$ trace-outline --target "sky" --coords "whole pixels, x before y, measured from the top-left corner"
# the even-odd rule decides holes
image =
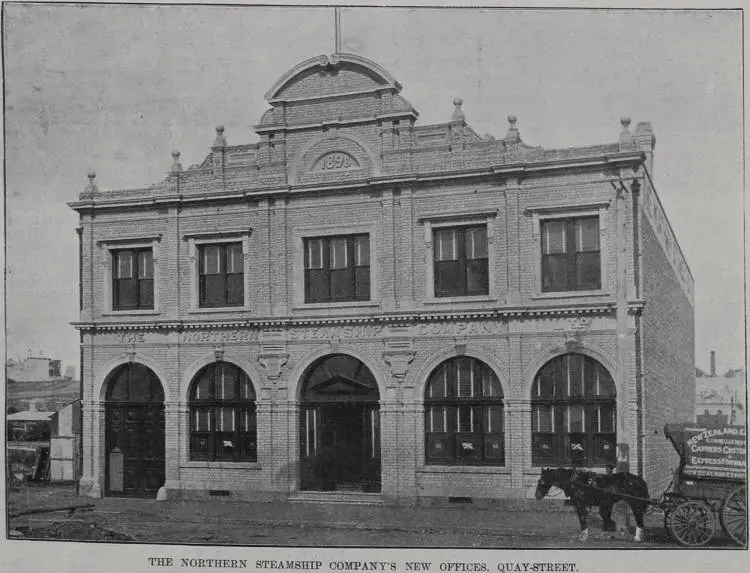
[[[388,70],[403,86],[402,95],[420,112],[419,125],[449,121],[454,97],[461,96],[468,123],[479,133],[503,137],[509,113],[517,116],[522,139],[531,145],[555,148],[616,142],[622,117],[651,122],[656,136],[654,183],[695,278],[696,365],[707,371],[710,349],[716,349],[718,371],[744,366],[742,111],[742,31],[739,11],[525,10],[346,8],[342,12],[342,51],[366,56]],[[252,129],[268,106],[263,96],[281,75],[304,59],[335,51],[332,8],[24,5],[4,5],[6,297],[7,357],[20,358],[41,352],[78,368],[78,333],[69,323],[78,319],[78,278],[77,215],[65,203],[76,200],[87,182],[86,173],[95,169],[100,190],[142,187],[163,180],[177,148],[184,166],[200,163],[209,151],[216,125],[224,125],[229,145],[258,141]]]

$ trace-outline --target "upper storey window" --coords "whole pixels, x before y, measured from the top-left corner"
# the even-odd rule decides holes
[[[111,251],[112,261],[112,304],[113,310],[141,310],[154,308],[154,260],[152,247],[115,250]]]
[[[438,228],[433,231],[434,274],[434,293],[436,297],[454,297],[480,295],[488,295],[489,289],[487,225]]]
[[[199,293],[200,307],[209,307],[242,306],[244,302],[244,266],[242,242],[232,243],[204,244],[199,246]]]
[[[305,303],[326,302],[361,301],[370,300],[370,243],[368,234],[359,234],[355,235],[332,236],[308,238],[304,240],[305,262]]]
[[[542,292],[553,292],[595,290],[601,289],[601,258],[599,216],[586,216],[584,217],[558,218],[541,221],[542,258],[541,265]]]

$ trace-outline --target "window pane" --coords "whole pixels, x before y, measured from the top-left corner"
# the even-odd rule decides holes
[[[488,259],[467,260],[467,290],[466,294],[471,295],[475,295],[488,294]]]
[[[566,224],[564,220],[561,221],[551,220],[542,222],[542,254],[560,254],[566,252]]]
[[[240,376],[240,399],[245,400],[255,400],[256,396],[255,395],[254,389],[248,377],[243,372]]]
[[[210,431],[210,409],[206,408],[198,408],[194,410],[193,422],[191,426],[191,431],[205,432]]]
[[[322,269],[318,270],[309,269],[306,273],[307,279],[306,302],[317,302],[329,300],[330,296],[328,271]]]
[[[360,266],[369,266],[370,262],[370,252],[369,235],[360,235],[355,238],[355,265]]]
[[[501,405],[486,406],[486,412],[484,424],[484,431],[487,433],[503,433],[504,429],[503,406]]]
[[[542,288],[543,292],[556,291],[568,290],[568,270],[567,259],[565,255],[542,255]]]
[[[551,398],[555,396],[555,380],[554,363],[548,363],[538,372],[533,389],[533,398]]]
[[[502,387],[498,378],[488,367],[483,367],[481,371],[482,373],[482,395],[485,397],[496,397],[500,398],[503,397],[503,392]]]
[[[206,306],[220,306],[225,304],[225,291],[226,281],[224,275],[205,275],[201,281],[201,299]]]
[[[329,244],[329,251],[330,261],[329,268],[334,269],[342,269],[348,267],[347,252],[347,242],[346,238],[331,238]]]
[[[221,251],[219,246],[215,245],[207,245],[202,247],[201,262],[201,274],[208,275],[218,274],[222,272],[221,259]]]
[[[532,432],[549,433],[554,433],[554,417],[553,406],[545,404],[543,405],[533,405],[532,410]]]
[[[472,227],[465,229],[466,255],[467,259],[487,259],[487,230],[485,225],[480,227]]]
[[[356,298],[358,300],[370,300],[370,268],[366,266],[356,268],[355,272]]]
[[[256,427],[256,414],[254,409],[241,409],[239,413],[238,425],[240,433],[241,432],[255,431]]]
[[[153,308],[154,300],[154,284],[153,280],[139,280],[139,308]]]
[[[133,255],[132,251],[119,251],[114,254],[115,260],[115,278],[133,278]]]
[[[216,430],[222,432],[233,432],[235,428],[236,420],[235,418],[236,414],[235,408],[223,407],[221,408],[217,408],[217,413]]]
[[[446,396],[447,383],[446,378],[446,365],[442,365],[434,371],[430,379],[427,390],[427,398],[442,398]]]
[[[435,258],[436,261],[450,261],[458,259],[457,238],[457,231],[454,229],[445,229],[435,231],[435,238],[434,242]]]
[[[603,405],[596,407],[595,431],[602,433],[614,433],[616,424],[615,408],[614,405]]]
[[[594,252],[576,253],[576,278],[578,290],[591,289],[599,289],[601,284],[600,252],[596,251]]]
[[[440,261],[435,263],[435,296],[464,296],[463,279],[459,261]]]
[[[616,396],[616,388],[613,380],[608,371],[600,364],[596,362],[597,374],[597,395],[600,396],[612,397]]]
[[[244,303],[244,275],[240,273],[241,274],[232,274],[227,276],[227,297],[226,304],[229,306],[242,306]]]
[[[471,368],[472,364],[469,358],[460,358],[456,360],[456,389],[458,397],[470,397],[472,394],[471,386],[472,376]]]
[[[332,300],[355,300],[354,285],[354,274],[353,269],[345,269],[331,270],[330,273],[330,295]]]
[[[242,249],[242,244],[235,244],[227,245],[227,273],[243,273],[244,265]]]
[[[576,249],[578,252],[591,251],[599,251],[599,230],[598,217],[588,217],[575,220],[576,238]]]
[[[308,239],[306,242],[307,247],[306,252],[306,268],[311,269],[323,269],[323,249],[324,247],[322,239]]]
[[[566,395],[572,397],[579,397],[583,396],[583,364],[584,356],[577,354],[567,354],[564,358],[564,362],[567,366],[566,379]]]
[[[151,250],[143,250],[138,253],[138,277],[141,279],[153,279],[153,258]]]
[[[233,400],[235,397],[235,386],[237,379],[237,370],[235,367],[225,363],[219,363],[216,369],[216,378],[215,383],[216,393],[215,400]]]
[[[563,410],[564,419],[563,422],[566,433],[580,433],[585,432],[585,414],[583,405],[571,405]]]
[[[115,298],[114,303],[116,307],[125,308],[137,308],[137,280],[133,278],[134,279],[117,279],[115,282]]]
[[[428,423],[427,432],[447,432],[446,423],[445,406],[433,406],[427,408],[428,416]]]

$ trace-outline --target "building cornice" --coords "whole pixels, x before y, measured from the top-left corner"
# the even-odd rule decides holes
[[[464,311],[419,311],[394,314],[332,316],[320,317],[257,317],[244,319],[172,321],[113,322],[82,321],[70,323],[79,331],[91,333],[127,331],[181,331],[238,328],[260,329],[268,328],[315,327],[323,326],[376,324],[381,325],[401,325],[436,322],[489,320],[502,321],[600,315],[612,315],[615,311],[615,304],[609,302],[584,305],[576,304],[533,308],[525,307]],[[629,313],[634,314],[640,313],[644,305],[643,301],[634,300],[629,302]]]
[[[585,158],[574,158],[536,163],[530,162],[519,162],[487,167],[456,170],[446,174],[440,172],[383,174],[365,179],[354,180],[336,185],[326,184],[271,186],[227,192],[198,193],[193,195],[165,195],[144,199],[106,199],[106,194],[101,195],[96,199],[85,200],[67,203],[72,209],[77,210],[100,208],[113,208],[152,207],[195,202],[236,200],[293,194],[315,193],[335,191],[360,190],[367,188],[418,183],[426,183],[488,177],[505,178],[522,178],[526,176],[569,169],[592,168],[611,168],[629,167],[644,160],[646,156],[641,152],[624,152]]]

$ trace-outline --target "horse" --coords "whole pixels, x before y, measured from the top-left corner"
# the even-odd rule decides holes
[[[585,542],[589,535],[587,518],[590,507],[598,505],[604,531],[613,531],[617,528],[611,517],[613,504],[623,499],[630,507],[637,523],[635,538],[637,542],[642,541],[644,529],[643,516],[650,503],[647,485],[642,478],[627,472],[621,472],[604,475],[589,471],[563,468],[553,469],[542,469],[534,497],[539,501],[546,496],[552,486],[556,486],[565,493],[573,505],[579,520],[581,530],[580,539]]]

